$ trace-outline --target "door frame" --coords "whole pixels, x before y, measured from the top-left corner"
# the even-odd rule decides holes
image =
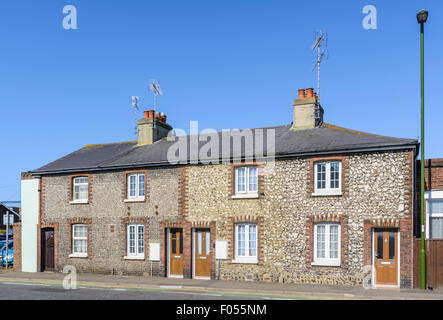
[[[53,227],[46,227],[40,229],[40,240],[41,244],[40,245],[40,271],[43,272],[47,271],[51,272],[56,270],[55,262],[56,264],[55,257],[56,244],[55,237],[55,228]],[[47,246],[46,239],[46,232],[49,232],[47,231],[52,231],[53,235],[53,249],[52,256],[53,264],[53,268],[48,268],[46,264],[47,253],[46,250]]]
[[[209,242],[211,238],[211,233],[210,228],[192,228],[192,233],[191,231],[192,237],[192,279],[201,280],[211,280],[211,278],[210,276],[206,277],[198,276],[195,275],[195,232],[197,230],[208,230],[210,235]],[[210,250],[210,255],[212,261],[212,258],[213,250]],[[210,273],[211,275],[212,267],[212,263],[210,266]],[[210,244],[211,246],[211,241]]]
[[[167,261],[167,277],[170,278],[180,278],[178,279],[184,278],[183,274],[181,275],[171,275],[170,272],[170,233],[171,229],[175,229],[179,230],[181,228],[167,228],[166,237],[166,243]],[[183,235],[183,227],[181,230],[181,231]],[[183,236],[183,242],[184,240],[184,234]],[[183,260],[184,258],[184,254],[182,258]],[[182,272],[184,273],[184,269]]]
[[[401,259],[400,254],[401,253],[400,246],[400,229],[398,228],[381,227],[379,228],[374,227],[372,230],[372,276],[371,281],[372,287],[377,288],[400,288],[400,263]],[[397,285],[388,285],[378,284],[376,283],[375,264],[376,251],[375,244],[375,234],[377,229],[390,229],[394,230],[397,234],[397,246],[398,250],[397,261]]]

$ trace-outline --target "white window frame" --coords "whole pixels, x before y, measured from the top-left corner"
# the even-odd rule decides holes
[[[238,223],[234,225],[235,229],[234,248],[234,258],[233,263],[244,263],[257,264],[258,262],[258,253],[259,247],[258,238],[259,240],[258,231],[258,224],[256,223]],[[246,226],[245,227],[245,255],[243,256],[239,256],[238,253],[238,229],[240,225]],[[255,238],[256,246],[256,255],[254,256],[250,256],[249,253],[249,227],[253,225],[256,229],[256,240]]]
[[[246,165],[244,166],[239,166],[235,167],[234,182],[235,186],[235,194],[232,198],[258,198],[259,178],[258,166],[252,165]],[[255,168],[257,171],[257,190],[253,191],[249,191],[249,176],[250,178],[249,172],[251,168]],[[238,188],[238,170],[244,168],[245,170],[245,191],[239,191]]]
[[[342,161],[330,160],[332,161],[322,161],[314,162],[314,192],[312,195],[316,196],[327,195],[342,195]],[[334,162],[339,164],[339,184],[338,188],[331,188],[330,186],[331,178],[330,180],[331,166]],[[326,188],[320,190],[317,183],[318,177],[317,172],[318,174],[318,165],[326,163],[326,183],[325,181]]]
[[[78,176],[72,178],[72,200],[70,203],[74,204],[79,203],[88,203],[89,199],[89,177],[87,176]],[[86,186],[87,190],[86,194],[86,198],[80,198],[76,199],[76,194],[75,190],[76,186]],[[77,179],[87,179],[87,182],[77,182]]]
[[[145,245],[146,240],[145,231],[145,225],[143,224],[128,224],[126,230],[126,254],[127,254],[124,258],[128,260],[132,259],[137,260],[137,259],[141,260],[145,259],[146,246]],[[135,228],[135,253],[130,253],[130,230],[131,226]],[[143,228],[143,252],[140,252],[139,241],[139,228]]]
[[[88,226],[87,224],[83,224],[79,223],[81,224],[74,224],[71,226],[72,230],[72,240],[71,238],[72,244],[72,254],[69,255],[69,257],[87,257],[88,255]],[[86,239],[86,252],[76,252],[75,249],[75,240],[81,240],[85,241]],[[85,227],[86,227],[86,236],[84,237],[76,237],[75,234],[75,228],[80,226]]]
[[[430,239],[430,217],[443,217],[443,214],[439,213],[432,213],[432,215],[429,211],[430,206],[428,205],[428,201],[431,200],[443,200],[443,191],[426,191],[425,193],[426,209],[425,216],[426,214],[425,229],[425,237],[426,239]]]
[[[146,177],[145,173],[140,172],[137,172],[133,173],[127,174],[127,191],[126,189],[127,194],[127,198],[124,202],[139,201],[145,201],[146,189]],[[130,190],[131,186],[130,180],[132,176],[135,176],[136,178],[135,192],[135,196],[131,196],[130,194]],[[139,176],[144,176],[144,182],[143,186],[144,188],[144,192],[143,196],[139,196],[140,188]]]
[[[341,266],[341,226],[339,223],[329,222],[314,223],[314,245],[313,261],[310,265],[327,266]],[[330,258],[330,226],[338,226],[338,258]],[[317,255],[318,254],[317,249],[317,226],[325,226],[325,258],[318,258]]]

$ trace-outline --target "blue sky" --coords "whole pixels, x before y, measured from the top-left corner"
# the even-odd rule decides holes
[[[0,201],[20,200],[20,172],[37,168],[88,144],[134,140],[134,116],[130,97],[137,94],[141,100],[140,119],[143,110],[152,107],[152,96],[148,90],[148,79],[157,78],[165,94],[159,100],[159,110],[165,112],[171,125],[189,131],[189,120],[198,120],[200,129],[207,128],[221,129],[258,127],[287,124],[292,121],[292,102],[299,88],[315,87],[313,68],[315,57],[311,49],[315,31],[325,29],[328,33],[329,57],[322,66],[322,83],[321,98],[326,122],[371,133],[417,139],[420,134],[419,30],[415,15],[419,9],[426,8],[431,12],[426,27],[426,158],[443,157],[442,103],[443,43],[443,2],[439,0],[329,1],[194,0],[130,1],[115,0],[21,1],[1,1],[0,8],[0,114],[1,118]],[[76,6],[78,13],[78,30],[63,30],[63,7],[69,4]],[[377,7],[377,30],[366,30],[362,27],[363,7],[369,4]]]

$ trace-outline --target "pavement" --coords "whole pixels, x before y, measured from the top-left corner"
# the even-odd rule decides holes
[[[278,283],[235,281],[176,279],[157,277],[105,275],[82,273],[77,273],[77,288],[106,289],[116,291],[142,291],[154,294],[161,294],[174,293],[171,297],[158,295],[159,299],[189,299],[191,294],[197,299],[206,300],[210,297],[250,299],[291,299],[342,300],[443,300],[443,290],[425,291],[417,289],[365,289],[361,287],[340,286],[301,285]],[[23,273],[10,270],[0,271],[0,285],[19,285],[50,286],[63,288],[63,279],[68,275],[61,273]],[[85,295],[83,299],[90,299]]]

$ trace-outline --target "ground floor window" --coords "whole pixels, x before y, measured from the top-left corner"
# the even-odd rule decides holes
[[[131,224],[127,226],[127,255],[130,256],[140,257],[144,257],[144,225],[138,224]]]
[[[252,223],[242,223],[235,225],[235,260],[239,262],[253,263],[257,263],[257,225]]]
[[[72,249],[73,247],[72,253],[75,255],[87,255],[87,244],[88,240],[87,235],[87,225],[85,224],[76,224],[72,225],[72,245],[73,243]]]
[[[337,223],[318,223],[314,225],[314,260],[313,264],[336,266],[340,266],[340,225]]]
[[[430,199],[426,200],[427,206],[428,238],[433,239],[443,239],[443,199]]]

